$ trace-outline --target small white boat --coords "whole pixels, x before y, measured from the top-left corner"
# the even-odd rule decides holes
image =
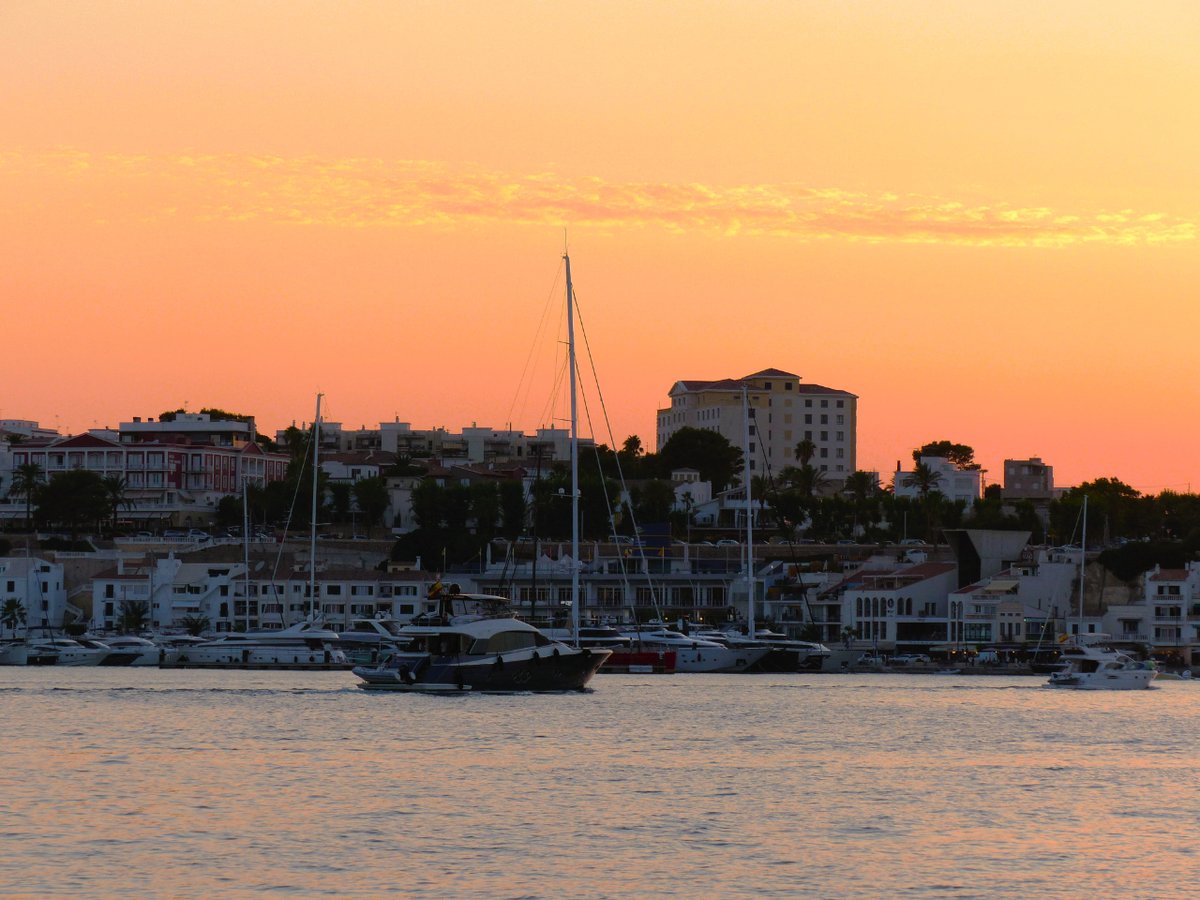
[[[1077,636],[1076,640],[1061,647],[1061,659],[1067,663],[1066,669],[1051,674],[1047,683],[1049,687],[1089,690],[1129,690],[1149,688],[1158,673],[1152,663],[1140,662],[1104,644],[1108,635],[1094,634]]]
[[[1050,674],[1047,686],[1085,690],[1132,690],[1149,688],[1157,673],[1153,663],[1139,662],[1107,645],[1109,634],[1082,634],[1084,599],[1085,566],[1087,550],[1088,496],[1084,494],[1082,508],[1082,533],[1079,578],[1079,633],[1071,637],[1064,635],[1061,639],[1060,662],[1065,663],[1065,668]]]

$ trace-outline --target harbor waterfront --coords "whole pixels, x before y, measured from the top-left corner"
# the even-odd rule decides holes
[[[349,672],[189,671],[146,668],[9,668],[0,671],[0,719],[4,724],[4,765],[0,770],[0,882],[4,896],[222,895],[524,897],[705,896],[917,897],[1158,896],[1200,888],[1194,831],[1200,801],[1193,728],[1200,702],[1200,683],[1173,681],[1133,693],[1053,691],[1031,678],[907,677],[898,674],[605,676],[586,693],[439,696],[362,693]]]

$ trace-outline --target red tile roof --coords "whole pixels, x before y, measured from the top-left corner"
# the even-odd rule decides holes
[[[1150,576],[1150,581],[1163,581],[1182,582],[1187,580],[1189,574],[1187,569],[1162,569],[1162,570]]]

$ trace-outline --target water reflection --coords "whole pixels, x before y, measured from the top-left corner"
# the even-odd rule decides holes
[[[889,676],[598,676],[593,693],[562,696],[379,696],[355,690],[348,673],[301,673],[0,669],[4,764],[0,771],[0,884],[24,893],[201,895],[258,893],[459,896],[905,896],[974,897],[1149,895],[1199,886],[1192,831],[1199,800],[1191,735],[1200,686],[1172,682],[1148,693],[1085,694],[1042,690],[1035,679]]]

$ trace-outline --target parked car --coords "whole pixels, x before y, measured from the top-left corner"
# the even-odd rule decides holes
[[[720,539],[716,542],[716,546],[721,547],[736,547],[740,546],[739,541],[732,539],[724,538],[726,539]]]
[[[190,529],[186,534],[186,539],[193,541],[207,541],[212,538],[208,532],[201,529]]]
[[[163,532],[163,538],[167,540],[186,540],[188,534],[186,531],[174,529],[168,529]]]
[[[930,657],[923,654],[902,654],[893,657],[891,661],[893,665],[899,665],[903,666],[912,665],[925,665],[931,662]]]

